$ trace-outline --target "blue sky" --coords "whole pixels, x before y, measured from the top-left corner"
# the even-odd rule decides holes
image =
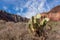
[[[36,15],[38,13],[46,12],[50,11],[53,7],[60,5],[60,0],[0,0],[0,10],[4,10],[10,13],[20,15],[24,17],[30,18],[32,16]]]

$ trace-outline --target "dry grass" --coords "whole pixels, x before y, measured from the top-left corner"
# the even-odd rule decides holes
[[[2,20],[0,20],[0,40],[32,40],[36,39],[37,40],[37,38],[35,38],[30,34],[29,34],[28,30],[28,26],[26,25],[27,23],[20,22],[16,23],[12,22],[6,22]]]
[[[28,28],[27,23],[21,22],[16,23],[12,22],[6,22],[2,20],[0,20],[0,40],[41,40],[41,37],[36,37],[31,34],[28,32]],[[45,29],[47,34],[47,39],[45,40],[60,40],[60,22],[48,22],[46,26],[45,25]],[[51,29],[48,28],[51,27]]]
[[[48,38],[45,40],[60,40],[60,21],[55,22],[51,21],[49,22],[48,22],[45,28],[48,28],[46,30],[48,34],[47,33]],[[49,30],[48,27],[52,28]]]

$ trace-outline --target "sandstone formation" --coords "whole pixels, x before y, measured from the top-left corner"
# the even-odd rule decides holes
[[[60,21],[60,6],[56,6],[58,7],[55,7],[48,12],[42,13],[41,12],[42,18],[46,17],[51,19],[49,20],[56,21]]]

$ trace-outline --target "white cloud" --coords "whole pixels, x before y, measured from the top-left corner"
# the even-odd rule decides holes
[[[3,6],[3,8],[4,10],[9,9],[5,6]]]
[[[43,12],[44,8],[43,7],[46,1],[47,0],[42,0],[38,7],[38,10],[42,10]]]
[[[19,7],[12,8],[15,10],[18,11],[19,9]]]
[[[28,2],[26,2],[26,3],[19,0],[2,0],[5,1],[7,3],[14,4],[15,6],[14,10],[15,9],[17,11],[21,10],[19,11],[21,12],[17,12],[17,15],[21,15],[21,14],[26,17],[30,18],[32,16],[37,15],[35,14],[40,13],[46,11],[46,7],[45,9],[44,6],[45,2],[47,7],[50,11],[50,8],[46,2],[48,0],[28,0]],[[28,8],[28,11],[26,13],[22,13],[23,9],[24,8],[26,8],[24,7]],[[6,7],[3,8],[8,9]],[[16,6],[17,6],[17,7],[16,8]]]
[[[25,17],[30,18],[35,15],[37,14],[34,12],[26,12],[28,13],[24,14]]]
[[[46,1],[46,0],[39,0],[38,2],[37,0],[29,0],[24,7],[27,7],[28,8],[28,12],[25,13],[24,15],[29,18],[32,16],[36,15],[37,13],[41,13],[41,12],[47,11],[45,10],[44,5]],[[41,1],[39,2],[39,1]]]
[[[20,12],[15,13],[18,15],[21,15]]]
[[[50,11],[50,7],[48,3],[46,1],[46,5],[48,9],[47,11]]]
[[[24,8],[20,8],[20,12],[22,13],[23,9]]]

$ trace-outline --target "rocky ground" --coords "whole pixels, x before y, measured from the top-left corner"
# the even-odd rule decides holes
[[[51,29],[46,31],[49,33],[46,35],[48,36],[46,40],[60,40],[60,21],[56,22],[50,21],[46,26],[46,28],[51,27]]]
[[[39,37],[34,36],[28,32],[28,27],[27,23],[21,22],[16,23],[12,22],[8,22],[1,20],[0,21],[0,40],[43,40]],[[47,23],[45,27],[45,30],[47,34],[47,36],[46,40],[60,40],[60,21],[56,22],[51,21]]]

